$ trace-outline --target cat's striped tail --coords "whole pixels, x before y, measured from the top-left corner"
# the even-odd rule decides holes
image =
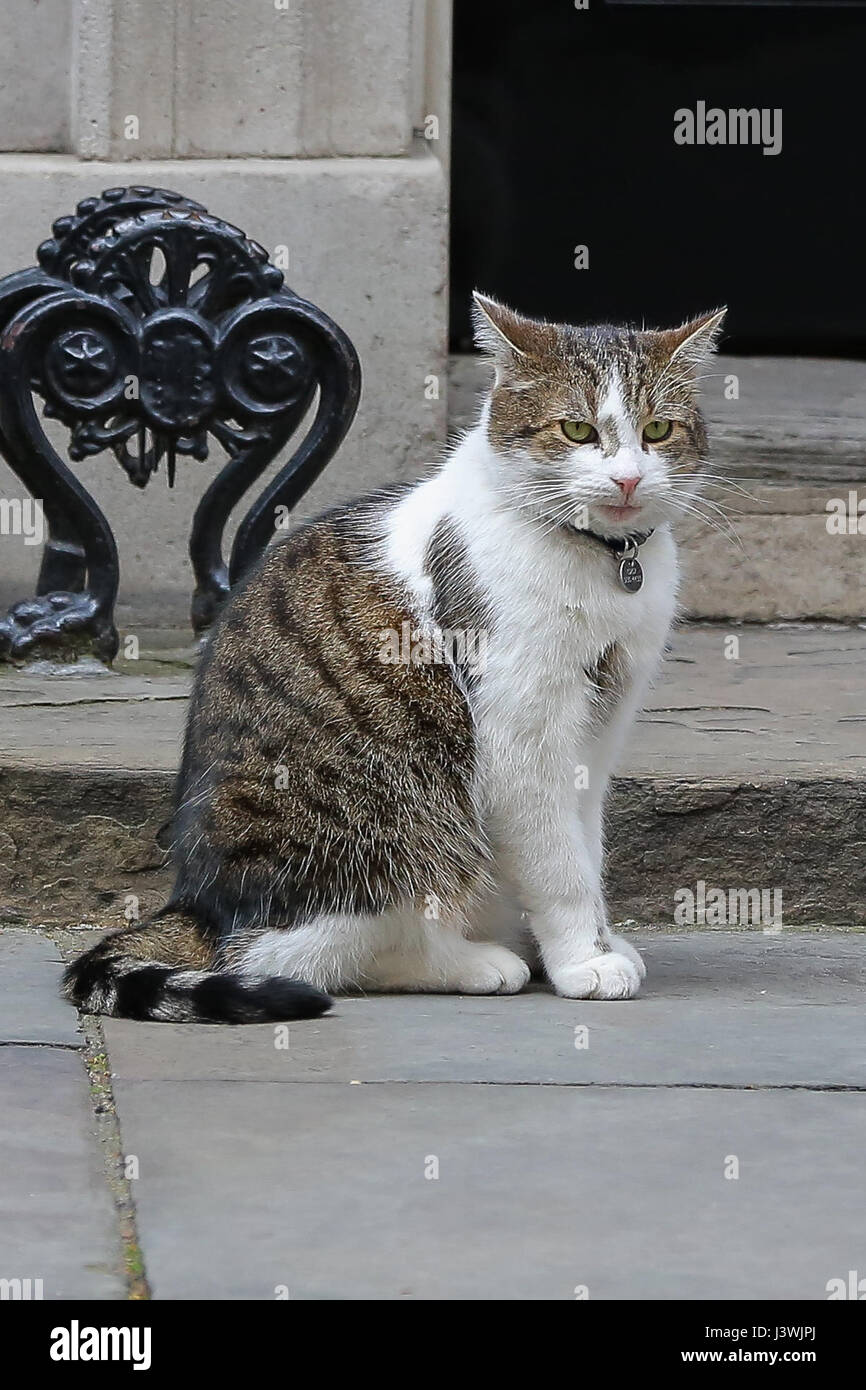
[[[264,977],[213,970],[214,952],[192,916],[169,909],[146,922],[111,933],[69,965],[63,976],[63,994],[84,1012],[145,1021],[221,1023],[244,1024],[285,1021],[319,1016],[332,1005],[329,996],[303,982],[280,977]]]

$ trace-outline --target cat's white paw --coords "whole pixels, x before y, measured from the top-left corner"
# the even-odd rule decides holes
[[[470,948],[449,974],[448,987],[450,992],[462,994],[507,994],[516,993],[523,989],[530,977],[530,968],[520,957],[506,948],[493,943],[466,943]]]
[[[646,978],[646,966],[640,953],[627,939],[621,936],[609,933],[606,938],[612,952],[626,956],[636,966],[641,982]]]
[[[630,999],[638,992],[642,977],[637,965],[628,955],[615,951],[594,956],[585,961],[558,969],[551,977],[551,983],[558,994],[571,998],[606,1000]]]

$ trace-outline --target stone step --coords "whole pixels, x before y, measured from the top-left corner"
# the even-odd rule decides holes
[[[866,830],[864,675],[866,671],[866,629],[829,624],[776,626],[685,625],[678,631],[615,782],[610,806],[608,869],[612,907],[618,920],[700,926],[759,925],[774,931],[773,910],[780,897],[783,923],[866,927],[866,904],[859,892]],[[129,911],[145,913],[162,902],[170,882],[166,861],[172,793],[194,654],[184,634],[143,634],[142,659],[114,671],[61,675],[7,670],[0,678],[0,855],[0,920],[41,923],[117,925]],[[756,924],[756,900],[735,896],[749,889],[765,895]],[[725,910],[709,889],[722,889]]]
[[[719,357],[703,380],[704,406],[710,423],[712,471],[729,481],[706,488],[706,497],[726,513],[727,522],[712,508],[704,509],[722,530],[692,519],[680,526],[684,566],[683,609],[692,619],[760,621],[808,619],[859,621],[866,615],[866,363],[818,359]],[[450,360],[449,428],[454,434],[474,421],[479,394],[486,388],[490,372],[482,358],[460,354]]]

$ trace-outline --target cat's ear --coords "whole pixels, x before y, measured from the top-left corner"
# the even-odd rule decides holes
[[[710,313],[689,321],[674,329],[663,331],[661,335],[662,343],[671,363],[675,361],[696,369],[716,348],[722,325],[727,309],[723,307]]]
[[[500,366],[518,366],[521,359],[535,356],[543,350],[551,326],[525,317],[478,291],[473,291],[472,314],[476,344],[483,351],[491,355]]]

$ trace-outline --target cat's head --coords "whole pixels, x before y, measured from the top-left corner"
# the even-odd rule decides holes
[[[706,426],[696,398],[703,367],[714,346],[725,311],[719,310],[669,330],[560,325],[529,319],[477,292],[473,297],[477,343],[494,359],[496,374],[484,415],[496,468],[496,485],[504,500],[549,525],[592,530],[611,537],[646,531],[692,507],[707,451]]]

